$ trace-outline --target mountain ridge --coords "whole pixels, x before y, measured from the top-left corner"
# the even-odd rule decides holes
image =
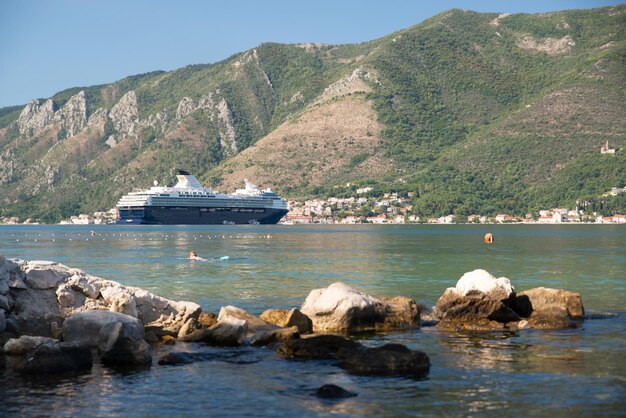
[[[566,11],[536,15],[484,13],[451,9],[421,23],[370,42],[347,45],[265,43],[214,64],[192,65],[168,72],[157,71],[125,78],[112,84],[63,90],[49,99],[33,101],[23,107],[0,108],[0,169],[1,215],[17,215],[52,221],[83,211],[105,210],[133,186],[148,186],[155,178],[164,184],[172,181],[175,168],[183,166],[209,185],[232,190],[245,175],[290,197],[329,195],[348,183],[373,185],[377,190],[415,191],[415,211],[425,215],[506,211],[521,213],[545,204],[557,205],[594,197],[626,180],[616,167],[624,166],[625,124],[623,61],[626,54],[625,5],[597,9]],[[599,148],[608,139],[619,152],[614,156],[598,160]],[[577,167],[584,181],[573,177],[572,167]]]

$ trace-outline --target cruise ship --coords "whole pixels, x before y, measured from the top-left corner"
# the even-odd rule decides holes
[[[178,182],[174,187],[162,187],[156,185],[146,190],[133,191],[121,197],[116,206],[119,212],[118,224],[259,224],[276,224],[288,211],[287,201],[268,189],[260,190],[246,179],[244,189],[239,189],[231,194],[222,194],[202,186],[196,177],[180,169],[177,176]]]

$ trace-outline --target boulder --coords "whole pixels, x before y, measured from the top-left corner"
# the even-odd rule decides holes
[[[212,326],[217,323],[217,316],[214,314],[210,312],[201,312],[198,317],[198,321],[201,326],[207,328]]]
[[[248,313],[244,310],[233,306],[226,306],[221,308],[217,320],[217,325],[210,328],[214,330],[216,326],[224,322],[234,324],[243,322],[245,324],[246,334],[240,344],[245,342],[250,343],[254,343],[256,340],[267,341],[274,339],[269,334],[276,333],[276,336],[283,335],[277,332],[280,328]]]
[[[392,375],[421,377],[428,373],[430,366],[429,357],[424,352],[410,350],[406,346],[399,344],[388,344],[375,348],[367,347],[357,342],[335,335],[320,335],[283,342],[278,348],[277,353],[280,357],[292,359],[334,359],[340,361],[336,364],[350,373],[364,375]]]
[[[202,329],[188,335],[181,339],[182,341],[191,342],[203,342],[211,345],[222,346],[237,346],[242,344],[245,342],[248,331],[247,324],[245,320],[230,318],[226,318],[207,329]]]
[[[61,324],[63,321],[63,315],[54,289],[32,289],[28,288],[10,292],[13,299],[14,306],[7,316],[7,320],[11,321],[14,332],[20,335],[36,335],[49,337],[53,335],[52,328],[54,323]]]
[[[580,294],[560,289],[556,289],[541,287],[520,292],[517,296],[516,301],[516,305],[524,314],[528,319],[529,327],[534,328],[550,329],[555,328],[568,328],[578,326],[584,317],[584,309],[581,296]]]
[[[254,340],[250,342],[254,346],[264,346],[279,342],[281,342],[295,339],[300,338],[300,334],[298,328],[295,326],[285,328],[279,328],[269,331],[262,333],[257,333]]]
[[[101,359],[102,363],[106,365],[133,366],[149,366],[152,362],[152,354],[151,349],[148,343],[142,339],[133,337],[120,337],[122,338],[117,338],[110,348],[102,354]]]
[[[15,370],[21,373],[28,374],[55,373],[70,371],[87,370],[91,368],[93,363],[92,354],[90,348],[76,343],[62,342],[64,343],[56,343],[42,344],[33,349],[16,364]]]
[[[324,289],[316,289],[310,292],[301,308],[302,313],[312,320],[314,332],[345,332],[364,331],[377,329],[408,328],[419,326],[419,311],[415,302],[405,298],[379,299],[362,293],[343,283],[335,283]]]
[[[120,313],[108,311],[94,310],[96,311],[86,311],[75,314],[66,319],[63,325],[63,337],[64,341],[73,342],[77,342],[87,346],[97,348],[103,343],[113,346],[113,341],[110,340],[110,335],[115,335],[118,337],[132,337],[138,339],[143,339],[145,334],[143,324],[136,318]]]
[[[65,278],[69,277],[69,268],[59,263],[46,261],[30,261],[25,271],[25,276],[24,281],[29,288],[36,289],[49,289],[56,288]]]
[[[285,328],[296,326],[300,334],[308,334],[313,332],[313,324],[310,318],[302,313],[299,309],[295,308],[290,310],[284,309],[270,309],[265,311],[260,315],[260,319],[272,324]]]
[[[6,319],[4,310],[0,310],[0,333],[1,333],[5,332],[6,328]]]
[[[348,391],[342,387],[332,384],[325,384],[316,390],[315,395],[320,398],[325,399],[339,399],[353,397],[357,396],[357,394],[353,392]]]
[[[503,277],[497,279],[484,270],[475,270],[463,275],[454,288],[448,288],[439,299],[435,307],[435,313],[440,319],[439,328],[470,330],[485,330],[506,328],[508,323],[517,323],[522,318],[511,308],[515,297],[515,292],[509,280]]]
[[[5,353],[13,355],[24,355],[38,346],[44,344],[58,343],[59,341],[55,339],[46,337],[36,336],[23,335],[18,338],[13,338],[6,342],[3,349]]]
[[[183,337],[192,333],[202,328],[202,326],[200,323],[198,319],[193,318],[189,318],[187,322],[181,327],[178,333],[178,338],[183,338]]]
[[[385,308],[384,321],[381,327],[384,329],[409,329],[420,325],[420,308],[413,300],[407,297],[397,296],[398,297],[386,298],[380,298]]]

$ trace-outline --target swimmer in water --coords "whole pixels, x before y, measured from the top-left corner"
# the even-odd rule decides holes
[[[193,260],[205,261],[205,259],[203,258],[198,256],[195,251],[190,251],[188,259]]]

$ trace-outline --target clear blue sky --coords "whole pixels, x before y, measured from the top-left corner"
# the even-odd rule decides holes
[[[266,42],[292,43],[315,42],[339,44],[368,41],[416,24],[442,11],[452,8],[460,8],[486,12],[522,12],[531,13],[558,10],[601,7],[621,2],[607,0],[501,1],[480,1],[443,0],[429,2],[414,0],[371,1],[367,0],[317,0],[313,1],[271,0],[168,1],[164,0],[0,0],[0,106],[24,104],[33,98],[44,98],[66,88],[107,83],[132,75],[157,70],[171,70],[190,64],[213,63]]]

